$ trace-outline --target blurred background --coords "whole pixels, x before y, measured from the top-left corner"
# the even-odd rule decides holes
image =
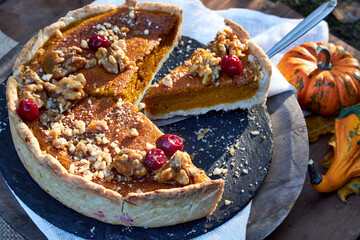
[[[360,50],[360,0],[338,0],[338,4],[336,8],[325,20],[329,25],[330,33],[336,36],[345,42],[351,45],[358,50]],[[327,0],[270,0],[273,2],[281,2],[285,4],[300,14],[304,16],[308,15],[316,8]]]

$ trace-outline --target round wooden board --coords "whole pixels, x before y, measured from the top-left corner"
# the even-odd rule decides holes
[[[5,107],[0,110],[0,122],[4,125],[0,133],[0,170],[8,184],[20,199],[37,214],[49,222],[63,230],[87,239],[169,239],[189,239],[203,234],[227,222],[247,205],[255,195],[264,180],[270,165],[273,142],[270,121],[266,106],[262,106],[249,110],[238,110],[227,112],[212,112],[198,117],[194,117],[169,125],[161,127],[164,132],[177,134],[185,138],[184,149],[194,156],[194,164],[204,169],[213,178],[225,178],[225,189],[223,197],[214,213],[209,217],[195,221],[170,227],[151,229],[117,226],[106,224],[84,216],[66,207],[42,190],[32,179],[26,171],[18,157],[10,137],[11,133],[8,126],[7,111]],[[192,50],[202,45],[191,39],[183,37],[184,44],[175,49],[159,73],[158,78],[189,57]],[[0,87],[0,106],[6,106],[4,82]],[[220,175],[213,175],[215,167],[227,172]],[[231,204],[226,205],[224,200],[230,200]],[[203,139],[198,138],[204,133]]]
[[[273,131],[273,147],[272,162],[265,181],[252,202],[252,206],[247,228],[247,239],[251,240],[264,239],[279,226],[288,215],[292,209],[303,187],[307,171],[307,165],[309,157],[309,148],[306,124],[302,112],[295,96],[292,92],[285,92],[268,98],[267,105]]]

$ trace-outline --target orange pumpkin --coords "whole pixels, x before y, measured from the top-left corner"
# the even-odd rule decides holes
[[[323,115],[330,115],[338,113],[343,108],[348,107],[360,102],[360,68],[359,61],[355,58],[341,46],[336,46],[331,43],[313,42],[309,42],[291,49],[281,59],[277,67],[290,84],[296,87],[298,94],[298,99],[300,106],[304,109]]]

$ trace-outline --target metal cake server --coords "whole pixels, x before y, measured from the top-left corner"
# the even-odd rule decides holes
[[[309,31],[327,16],[334,10],[337,4],[337,0],[331,0],[324,3],[316,9],[302,21],[291,31],[285,36],[267,52],[268,57],[270,58],[272,57],[279,52],[299,38]]]

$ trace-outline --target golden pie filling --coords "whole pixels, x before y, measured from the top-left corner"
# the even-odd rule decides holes
[[[139,10],[135,8],[117,8],[117,9],[73,23],[63,31],[57,31],[36,53],[32,60],[21,70],[20,99],[29,99],[35,102],[40,110],[39,119],[25,122],[39,142],[42,152],[54,156],[70,174],[79,175],[125,196],[129,193],[144,192],[177,187],[209,180],[204,171],[195,167],[187,153],[178,151],[158,170],[149,170],[144,163],[146,152],[155,147],[155,142],[163,133],[134,106],[139,101],[152,79],[160,63],[171,49],[178,37],[175,30],[181,22],[178,16],[159,11]],[[94,36],[109,40],[107,44],[94,48],[90,40]]]
[[[223,74],[217,80],[218,84],[204,85],[202,83],[202,77],[198,76],[193,76],[189,77],[188,72],[189,68],[185,66],[179,66],[168,76],[171,77],[178,75],[172,86],[170,91],[165,90],[170,87],[164,85],[160,85],[156,88],[151,89],[145,97],[144,100],[146,112],[153,116],[166,114],[172,112],[182,110],[187,110],[197,108],[209,107],[225,103],[233,103],[242,100],[252,98],[259,88],[258,82],[256,79],[260,72],[250,71],[244,74],[233,77]],[[242,62],[246,69],[250,69],[250,62],[244,59],[243,58]]]
[[[145,113],[151,117],[164,116],[169,113],[200,108],[209,108],[223,104],[231,104],[243,100],[250,99],[258,92],[260,83],[263,77],[261,65],[256,57],[253,56],[248,48],[247,40],[238,38],[230,29],[226,29],[217,34],[216,39],[205,46],[196,50],[189,59],[185,61],[183,65],[176,68],[156,85],[150,88],[143,101],[145,104]],[[241,74],[231,76],[222,70],[221,65],[222,56],[234,55],[241,61],[243,70]]]
[[[175,175],[169,179],[164,179],[163,173],[171,170],[170,165],[156,171],[149,171],[143,163],[146,152],[154,147],[156,139],[161,136],[162,132],[131,104],[124,102],[115,102],[110,98],[97,98],[91,97],[80,102],[69,111],[62,115],[61,120],[45,126],[39,120],[28,123],[39,143],[42,150],[56,157],[63,166],[72,174],[76,174],[125,195],[130,192],[146,192],[161,189],[170,188],[208,180],[203,171],[196,169],[197,174],[189,174],[191,181],[186,183],[175,180]],[[178,152],[179,155],[169,159],[169,163],[176,161],[176,157],[180,158],[187,162],[174,168],[175,173],[181,169],[194,168],[188,154]],[[41,115],[46,114],[45,110]]]
[[[158,11],[137,11],[126,8],[119,8],[112,11],[92,17],[84,21],[79,22],[64,32],[58,31],[56,35],[50,38],[38,52],[25,70],[25,74],[32,75],[36,74],[43,81],[51,82],[51,80],[57,81],[70,74],[74,75],[82,73],[86,80],[84,90],[87,94],[100,96],[109,96],[117,99],[121,98],[135,104],[149,83],[158,64],[170,48],[176,38],[174,28],[178,27],[179,21],[178,16],[166,14]],[[102,47],[95,51],[89,48],[89,39],[95,35],[101,35],[107,37],[110,41],[110,47],[106,48]]]

